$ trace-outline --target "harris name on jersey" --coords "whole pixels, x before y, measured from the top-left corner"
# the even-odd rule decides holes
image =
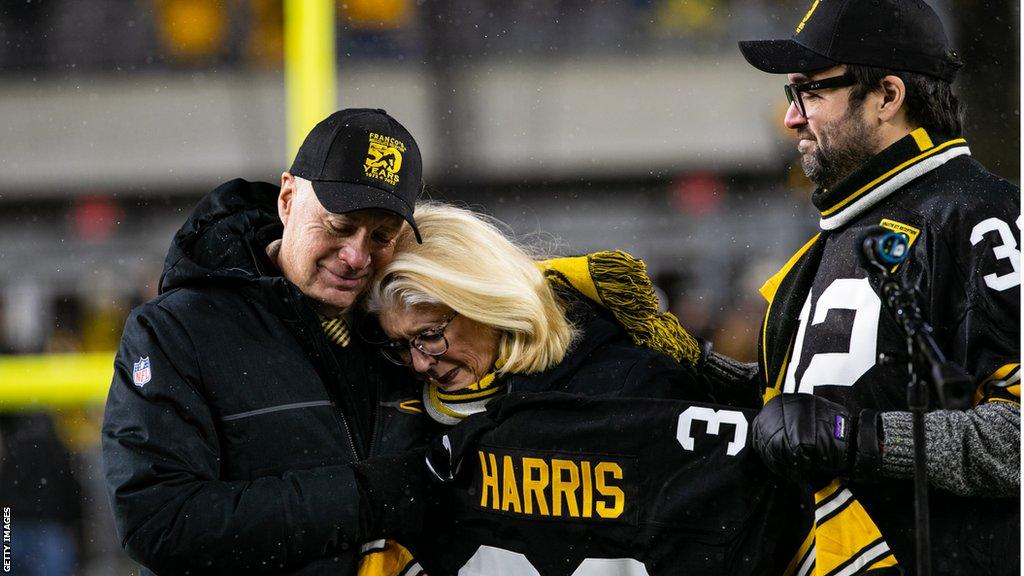
[[[475,479],[480,509],[505,514],[540,518],[575,519],[582,521],[636,523],[636,516],[633,496],[636,491],[636,462],[633,458],[607,455],[554,453],[483,447],[478,452],[479,476]]]

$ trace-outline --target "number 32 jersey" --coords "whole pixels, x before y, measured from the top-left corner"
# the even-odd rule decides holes
[[[916,291],[923,317],[932,326],[934,339],[947,358],[965,369],[979,386],[976,402],[997,399],[1019,401],[1019,388],[1014,385],[1019,356],[1020,324],[1020,189],[986,171],[967,154],[966,142],[960,139],[934,144],[922,128],[879,155],[843,182],[826,202],[816,194],[815,201],[822,213],[822,229],[762,291],[772,296],[772,288],[789,287],[788,310],[773,309],[787,305],[772,299],[762,347],[762,363],[768,357],[768,397],[776,391],[814,393],[842,403],[851,409],[906,410],[907,363],[878,364],[878,353],[906,357],[906,340],[882,303],[861,261],[863,237],[878,226],[905,233],[911,242],[909,259],[895,269],[895,275]],[[789,353],[779,365],[771,366],[772,351],[778,359],[783,345]]]
[[[894,275],[914,291],[923,317],[933,329],[933,338],[948,360],[962,367],[975,381],[974,403],[997,401],[1019,404],[1020,312],[1020,189],[988,172],[971,158],[964,139],[936,140],[920,128],[868,161],[831,191],[817,191],[812,199],[821,214],[820,231],[761,289],[769,304],[758,349],[766,402],[779,393],[812,393],[843,404],[855,415],[862,410],[907,411],[907,362],[878,363],[878,354],[906,358],[906,340],[879,297],[861,260],[863,238],[878,227],[905,233],[911,242],[909,258],[894,269]],[[939,573],[993,573],[973,569],[1019,547],[1019,506],[1017,500],[961,497],[932,488],[932,546],[949,565]],[[886,479],[875,485],[848,484],[877,524],[900,564],[906,567],[914,561],[912,482]]]

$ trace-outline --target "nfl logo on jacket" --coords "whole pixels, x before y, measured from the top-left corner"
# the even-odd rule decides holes
[[[150,359],[147,357],[140,357],[139,361],[133,364],[133,381],[136,386],[141,387],[143,386],[151,380],[151,374]]]

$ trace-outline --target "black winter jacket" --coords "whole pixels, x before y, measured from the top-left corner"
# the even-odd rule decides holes
[[[126,323],[107,403],[102,436],[105,474],[121,543],[132,557],[158,574],[354,574],[360,543],[379,536],[360,523],[360,507],[370,508],[351,464],[370,455],[395,453],[423,443],[424,425],[417,390],[403,370],[390,366],[356,337],[347,348],[333,351],[302,293],[277,273],[264,248],[282,232],[276,210],[277,186],[234,179],[204,197],[174,239],[166,260],[159,297],[134,310]],[[358,425],[353,388],[371,386],[374,405],[371,430]]]

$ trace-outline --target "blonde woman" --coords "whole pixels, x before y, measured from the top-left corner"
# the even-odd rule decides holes
[[[618,397],[648,397],[707,400],[707,393],[689,366],[700,356],[699,346],[670,315],[658,313],[655,297],[642,263],[621,252],[606,252],[579,257],[537,261],[502,232],[497,222],[474,212],[439,202],[417,205],[416,218],[424,243],[418,244],[411,234],[398,237],[394,260],[381,271],[368,294],[365,306],[378,317],[386,337],[380,348],[387,360],[408,367],[424,380],[424,404],[429,415],[440,423],[454,425],[467,415],[483,411],[488,401],[506,392],[562,391],[591,396]]]
[[[366,339],[379,343],[381,352],[389,361],[406,367],[422,378],[424,407],[431,418],[449,429],[427,449],[427,466],[431,476],[446,483],[456,480],[464,455],[495,422],[484,413],[488,403],[507,393],[563,392],[586,397],[638,397],[709,401],[704,382],[692,369],[702,355],[700,347],[671,314],[658,312],[657,301],[642,262],[620,252],[603,252],[577,257],[542,260],[534,257],[504,234],[500,221],[451,205],[430,202],[417,205],[415,217],[423,242],[418,244],[410,232],[397,237],[394,258],[376,277],[363,304],[378,318],[383,334],[363,334]],[[433,523],[417,546],[423,566],[443,574],[453,548],[443,542],[454,528],[444,523],[449,506],[436,504],[426,516]],[[377,554],[365,556],[366,574],[401,574],[371,567],[414,565],[402,547],[389,540]],[[440,562],[440,570],[430,564]]]

